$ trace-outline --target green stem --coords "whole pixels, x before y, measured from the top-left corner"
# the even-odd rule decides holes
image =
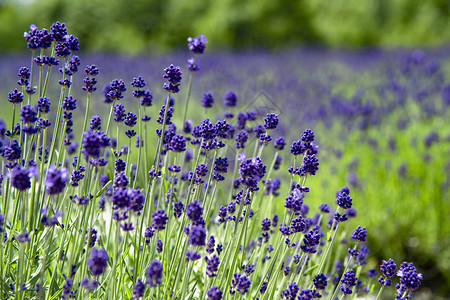
[[[327,247],[326,251],[321,260],[321,262],[317,271],[316,275],[322,273],[326,260],[329,254],[333,244],[336,238],[337,233],[339,228],[340,223],[336,221],[337,222],[337,226],[335,230],[334,231],[333,236]],[[334,226],[334,221],[331,226],[329,234],[326,236],[330,236]],[[339,208],[338,206],[337,212],[339,212]]]
[[[181,125],[181,130],[182,132],[186,119],[188,107],[191,91],[192,81],[194,72],[191,71],[189,76],[189,80],[188,84],[186,97],[185,104],[184,112],[183,117],[183,121]],[[194,65],[196,60],[196,58],[198,57],[194,56]]]
[[[137,179],[139,176],[140,167],[141,161],[141,155],[142,149],[141,144],[143,140],[142,133],[142,120],[141,105],[139,102],[139,110],[138,108],[139,114],[139,135],[138,154],[138,158],[137,162],[136,175],[133,182],[133,188],[135,188],[136,187]],[[144,143],[146,142],[144,139]]]
[[[88,118],[88,113],[90,105],[90,99],[91,93],[89,92],[87,93],[86,102],[85,116],[84,118],[83,129],[81,133],[79,147],[78,153],[77,157],[78,157],[76,166],[75,170],[79,170],[78,169],[80,165],[81,157],[81,150],[82,146],[83,134],[86,130],[87,126]]]
[[[113,112],[114,107],[115,103],[115,100],[114,100],[111,106],[111,107],[109,115],[107,124],[105,133],[106,133],[107,136],[109,133],[110,126]]]
[[[169,108],[169,105],[170,93],[168,93],[165,103],[165,109],[162,127],[161,134],[158,145],[156,158],[154,166],[156,171],[160,170],[159,169],[160,159],[163,143],[163,140],[166,126],[167,116]]]
[[[386,286],[382,285],[379,291],[375,300],[379,300],[385,287]]]

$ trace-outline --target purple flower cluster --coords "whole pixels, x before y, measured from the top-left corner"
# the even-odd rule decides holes
[[[89,130],[83,133],[82,146],[82,153],[87,157],[97,158],[100,157],[101,151],[102,149],[107,147],[111,145],[111,140],[104,132],[100,131],[95,131]]]
[[[67,181],[69,180],[68,175],[67,169],[63,167],[61,168],[57,168],[52,165],[48,168],[46,183],[47,192],[52,195],[61,193],[64,189]]]
[[[249,190],[253,192],[259,189],[257,185],[259,181],[263,178],[266,172],[266,167],[258,156],[253,158],[244,160],[240,165],[239,170],[239,174],[241,175],[240,180],[241,184],[246,185]]]
[[[168,82],[169,83],[164,83],[163,88],[165,90],[170,93],[178,93],[179,91],[179,86],[182,79],[182,73],[179,67],[172,64],[170,66],[165,69],[164,70],[165,74],[163,76]]]
[[[161,284],[162,282],[163,265],[159,261],[155,260],[152,260],[146,270],[146,274],[145,272],[147,278],[146,283],[151,287],[155,287]]]
[[[92,275],[97,276],[103,274],[107,265],[109,258],[106,251],[103,249],[93,248],[90,253],[89,257],[87,260],[88,267]]]
[[[229,291],[231,295],[235,294],[236,291],[242,295],[246,294],[248,291],[251,284],[251,282],[247,276],[237,273],[235,273],[231,283],[230,290],[231,291]]]
[[[198,37],[190,37],[187,39],[188,43],[189,50],[198,55],[199,54],[203,54],[204,50],[205,50],[207,41],[206,37],[202,34]]]

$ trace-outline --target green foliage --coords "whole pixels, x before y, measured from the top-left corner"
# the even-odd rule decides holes
[[[324,0],[272,1],[268,0],[252,1],[226,0],[211,1],[195,0],[171,0],[165,1],[151,0],[117,1],[101,0],[49,0],[16,2],[10,0],[0,5],[0,51],[22,49],[24,42],[19,38],[32,22],[42,28],[57,20],[65,22],[74,34],[79,37],[84,49],[135,53],[149,51],[155,52],[184,46],[187,37],[204,33],[211,42],[211,48],[249,48],[262,47],[275,49],[300,44],[314,44],[343,47],[382,46],[411,46],[444,44],[450,42],[450,25],[449,21],[450,7],[449,1],[435,0],[430,1],[382,0],[340,0],[332,1]]]

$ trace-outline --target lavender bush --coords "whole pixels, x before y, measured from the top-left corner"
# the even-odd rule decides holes
[[[233,92],[226,92],[224,105],[229,111],[216,121],[208,110],[218,103],[211,92],[205,93],[195,109],[196,117],[205,116],[198,124],[187,118],[192,84],[195,72],[201,71],[198,62],[204,54],[207,41],[204,36],[188,38],[188,47],[194,57],[188,59],[188,75],[172,63],[159,73],[164,79],[161,108],[151,109],[159,101],[148,88],[145,78],[138,76],[130,83],[115,78],[99,92],[96,76],[102,71],[92,64],[82,68],[80,58],[74,54],[79,50],[78,38],[68,34],[64,23],[55,22],[48,31],[32,25],[24,35],[32,56],[32,65],[19,69],[17,87],[7,94],[12,110],[11,124],[5,125],[1,133],[2,176],[0,230],[4,237],[0,247],[1,294],[4,298],[23,299],[89,298],[102,299],[248,299],[301,299],[326,298],[351,299],[372,294],[379,299],[385,289],[397,299],[410,299],[421,284],[422,276],[412,263],[404,262],[398,265],[391,259],[374,268],[368,266],[367,229],[361,226],[351,229],[347,220],[354,216],[358,199],[353,200],[349,188],[344,187],[332,195],[320,195],[328,200],[313,214],[306,203],[310,192],[320,194],[308,186],[320,169],[321,152],[313,130],[296,131],[296,138],[289,143],[275,131],[284,121],[277,113],[262,114],[253,110],[239,111],[239,100]],[[91,99],[103,98],[109,112],[103,117],[91,112]],[[50,94],[49,87],[52,80],[60,85],[59,98]],[[72,113],[81,107],[85,108],[84,119],[76,120]],[[124,98],[133,98],[135,111],[128,111]],[[84,80],[74,82],[74,74],[84,72]],[[186,96],[179,100],[187,76],[188,80]]]

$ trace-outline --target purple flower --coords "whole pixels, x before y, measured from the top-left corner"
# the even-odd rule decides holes
[[[153,95],[152,94],[149,90],[144,90],[146,91],[143,91],[141,96],[140,103],[142,106],[147,107],[151,106],[152,104]]]
[[[189,50],[196,54],[203,54],[204,50],[206,46],[207,41],[206,37],[202,34],[198,37],[193,37],[195,38],[190,37],[187,39],[188,43],[188,46]]]
[[[96,76],[98,75],[100,70],[99,69],[96,65],[87,65],[85,69],[85,71],[86,75],[91,76]]]
[[[260,291],[261,294],[264,294],[265,293],[267,289],[268,283],[267,281],[264,281],[261,286]]]
[[[155,230],[150,226],[146,228],[144,235],[146,239],[146,244],[149,244],[150,240],[154,235]]]
[[[383,275],[388,278],[392,278],[396,273],[397,269],[397,267],[393,259],[389,259],[388,261],[383,260],[382,264],[380,266],[380,270]]]
[[[273,113],[268,113],[266,116],[265,120],[264,118],[265,125],[264,123],[264,128],[268,130],[276,128],[279,122],[278,115],[277,115]]]
[[[88,290],[93,291],[98,287],[98,283],[97,280],[93,279],[90,279],[86,277],[87,278],[82,279],[81,283],[84,288]]]
[[[23,106],[22,107],[20,111],[20,118],[23,123],[32,123],[36,122],[37,118],[37,113],[34,107],[28,104]]]
[[[102,148],[107,147],[110,145],[110,138],[106,136],[105,132],[99,131],[94,132],[90,128],[89,130],[83,133],[82,147],[82,151],[85,156],[90,157],[97,158],[100,156],[100,152]]]
[[[312,230],[306,234],[305,235],[303,240],[303,244],[300,248],[306,253],[310,253],[310,254],[318,252],[317,251],[316,246],[319,245],[320,241],[320,235],[319,231],[315,230]]]
[[[286,290],[282,291],[282,298],[290,299],[291,300],[295,300],[297,296],[299,289],[297,283],[293,282],[288,284],[288,288]]]
[[[160,261],[154,260],[152,261],[151,261],[147,269],[146,270],[146,276],[147,278],[146,283],[151,287],[155,287],[160,284],[161,284],[161,279],[163,270],[163,266]]]
[[[193,225],[189,231],[189,236],[188,240],[189,244],[193,245],[194,246],[205,246],[206,235],[206,231],[204,227],[201,225]]]
[[[180,152],[184,152],[186,149],[186,138],[182,135],[175,134],[171,139],[169,149],[172,151],[180,153]]]
[[[274,142],[274,145],[275,149],[280,150],[280,151],[283,150],[286,144],[286,142],[284,138],[282,137],[277,138]]]
[[[420,287],[421,283],[421,281],[423,278],[422,274],[417,272],[417,270],[412,263],[403,262],[400,266],[399,270],[397,270],[396,275],[400,278],[400,282],[401,286],[402,286],[408,290],[412,291],[416,290]]]
[[[178,93],[179,91],[179,85],[182,79],[182,73],[179,67],[172,64],[170,66],[164,69],[165,74],[162,76],[170,83],[164,83],[163,88],[165,90],[170,93]]]
[[[337,204],[342,208],[347,209],[351,208],[352,204],[352,199],[349,195],[349,191],[347,194],[347,191],[343,189],[337,196],[336,201]]]
[[[214,286],[212,287],[207,292],[207,300],[221,300],[223,296],[223,292],[216,286]]]
[[[378,274],[377,270],[375,269],[370,269],[369,271],[368,269],[366,276],[370,278],[376,277]]]
[[[138,78],[133,78],[133,81],[131,83],[132,86],[136,88],[142,88],[146,86],[146,83],[144,79],[140,76],[136,77]]]
[[[324,290],[326,288],[327,284],[327,280],[326,276],[322,273],[314,277],[313,282],[316,289],[320,290]]]
[[[307,144],[309,144],[313,142],[314,140],[314,133],[311,129],[307,129],[302,133],[301,137],[301,141]]]
[[[62,42],[64,40],[64,36],[67,35],[67,30],[65,24],[58,21],[57,21],[51,25],[50,30],[51,35],[54,40],[58,42]]]
[[[76,109],[76,103],[77,99],[76,99],[71,96],[67,96],[69,97],[65,97],[62,103],[62,107],[63,109],[68,111],[72,111]]]
[[[163,251],[163,243],[159,238],[156,243],[156,250],[159,254],[160,253]]]
[[[38,111],[43,114],[45,114],[49,112],[50,110],[50,103],[49,98],[45,97],[42,97],[38,99],[37,104]]]
[[[203,210],[201,203],[195,200],[187,205],[186,212],[187,215],[190,220],[194,222],[194,224],[198,223],[202,218]]]
[[[237,291],[242,295],[247,293],[249,288],[251,284],[251,282],[246,275],[243,275],[235,273],[231,283],[230,290],[230,294],[234,294],[235,293],[234,289],[236,288]]]
[[[330,211],[330,206],[329,208],[328,204],[324,203],[319,206],[319,210],[324,213],[329,213]]]
[[[302,176],[306,176],[307,174],[314,175],[315,175],[319,165],[318,160],[318,158],[314,155],[306,155],[303,159],[302,165],[300,169],[300,175]]]
[[[189,261],[195,261],[200,259],[201,258],[201,254],[193,251],[186,251],[186,260]]]
[[[67,169],[63,167],[59,168],[57,168],[52,165],[51,164],[47,172],[47,176],[46,183],[45,182],[47,192],[51,195],[58,194],[62,192],[64,190],[66,183],[69,179]]]
[[[211,235],[208,240],[207,245],[206,251],[210,254],[212,254],[214,252],[215,244],[215,240],[214,236]],[[1,229],[1,225],[0,223],[0,227]]]
[[[97,84],[97,80],[95,78],[91,78],[87,77],[83,79],[84,86],[82,86],[82,90],[87,92],[90,93],[91,93],[97,90],[98,89],[94,86]]]
[[[264,231],[269,231],[270,229],[271,223],[270,219],[266,218],[262,220],[261,225],[261,230]]]
[[[125,171],[126,167],[126,163],[121,159],[120,158],[115,161],[115,171],[117,172],[121,172]]]
[[[214,171],[218,172],[219,173],[227,173],[227,169],[229,165],[226,157],[222,158],[223,157],[220,157],[216,159],[214,165]]]
[[[101,275],[104,271],[107,266],[107,263],[109,258],[107,252],[103,249],[93,248],[90,252],[89,258],[87,260],[88,267],[92,275],[97,276]]]
[[[311,300],[315,298],[319,298],[322,296],[314,290],[304,289],[302,289],[299,294],[298,299],[299,300]]]
[[[18,235],[17,236],[17,240],[21,243],[28,242],[32,239],[29,236],[29,235],[28,231],[26,231],[22,233]]]
[[[240,179],[241,183],[246,185],[251,191],[256,191],[259,189],[257,184],[264,176],[266,172],[266,166],[264,165],[259,157],[253,157],[242,162],[239,168],[239,174],[241,175]]]
[[[220,261],[218,256],[214,255],[212,255],[210,259],[206,256],[205,255],[206,269],[206,273],[208,277],[215,277],[219,267]]]
[[[237,134],[235,146],[237,149],[241,149],[245,148],[245,143],[248,139],[248,133],[242,130]]]
[[[100,116],[96,115],[95,115],[91,118],[90,123],[90,129],[93,130],[101,130],[101,126],[102,120]]]
[[[363,228],[360,227],[362,226],[358,226],[352,234],[350,238],[352,240],[360,241],[361,242],[365,242],[367,235],[367,231],[365,227]]]
[[[15,139],[13,139],[10,145],[11,146],[4,146],[2,150],[3,151],[2,156],[4,156],[6,160],[13,161],[13,160],[17,160],[21,158],[22,150],[19,145],[18,141]]]
[[[189,71],[194,72],[199,71],[200,67],[199,69],[198,63],[197,65],[194,57],[190,57],[187,61],[188,62],[187,67]]]
[[[138,212],[142,210],[145,202],[145,197],[143,193],[142,193],[140,189],[128,189],[127,193],[131,199],[130,203],[129,208],[135,212]]]
[[[15,188],[21,191],[27,190],[27,189],[31,188],[31,178],[32,174],[29,169],[24,168],[19,165],[17,165],[9,171],[9,176],[11,179],[11,185]]]
[[[144,296],[145,289],[146,287],[144,283],[139,279],[138,280],[135,285],[133,290],[133,294],[132,299],[136,299],[140,298]]]
[[[8,100],[9,102],[14,104],[23,102],[23,94],[16,89],[13,89],[15,90],[10,91],[8,95]]]
[[[340,290],[345,294],[352,294],[352,289],[357,283],[357,279],[354,271],[352,270],[346,272],[341,280],[342,284],[343,283],[340,287]]]
[[[202,121],[200,125],[200,136],[205,140],[209,140],[214,139],[217,135],[217,130],[214,124],[212,124],[208,118]]]
[[[165,229],[165,226],[167,222],[168,218],[168,217],[164,210],[159,210],[152,214],[152,227],[156,230],[161,230]]]
[[[18,72],[17,76],[22,79],[26,80],[30,79],[30,74],[31,76],[30,70],[26,67],[20,67],[18,71]]]
[[[122,187],[118,187],[114,189],[114,193],[111,197],[111,202],[113,203],[113,207],[111,207],[115,210],[128,208],[131,200],[127,190]],[[123,174],[121,173],[115,173],[118,174]]]
[[[293,210],[291,211],[297,212],[301,211],[303,203],[303,200],[304,194],[299,191],[298,189],[294,189],[288,197],[286,197],[284,206],[288,209]]]
[[[300,232],[304,232],[307,227],[307,223],[306,223],[305,219],[303,219],[300,215],[299,217],[293,220],[292,220],[291,224],[291,228],[294,233]]]
[[[113,110],[114,120],[117,122],[123,122],[125,119],[126,113],[124,105],[120,103],[118,103],[114,105]]]
[[[157,123],[161,124],[162,125],[164,121],[164,118],[166,106],[164,105],[163,105],[160,110],[158,120],[157,118]],[[173,108],[171,107],[169,107],[167,112],[166,119],[166,125],[168,125],[172,124],[171,119],[173,115]]]
[[[109,83],[108,88],[106,92],[106,96],[107,102],[112,102],[115,100],[119,100],[123,98],[123,94],[126,90],[125,84],[123,80],[119,79],[114,79]]]
[[[338,222],[344,222],[348,220],[348,218],[347,214],[342,214],[342,215],[336,212],[334,216],[334,219]]]
[[[201,105],[206,108],[210,108],[212,107],[214,102],[214,98],[212,94],[210,92],[206,92],[208,93],[203,94],[201,98]]]
[[[134,127],[137,123],[137,118],[136,114],[132,113],[133,112],[128,112],[128,113],[125,117],[124,124],[130,127]]]
[[[226,92],[224,96],[224,105],[227,107],[232,107],[236,106],[237,101],[237,97],[235,93],[234,92],[230,90],[231,91]]]

